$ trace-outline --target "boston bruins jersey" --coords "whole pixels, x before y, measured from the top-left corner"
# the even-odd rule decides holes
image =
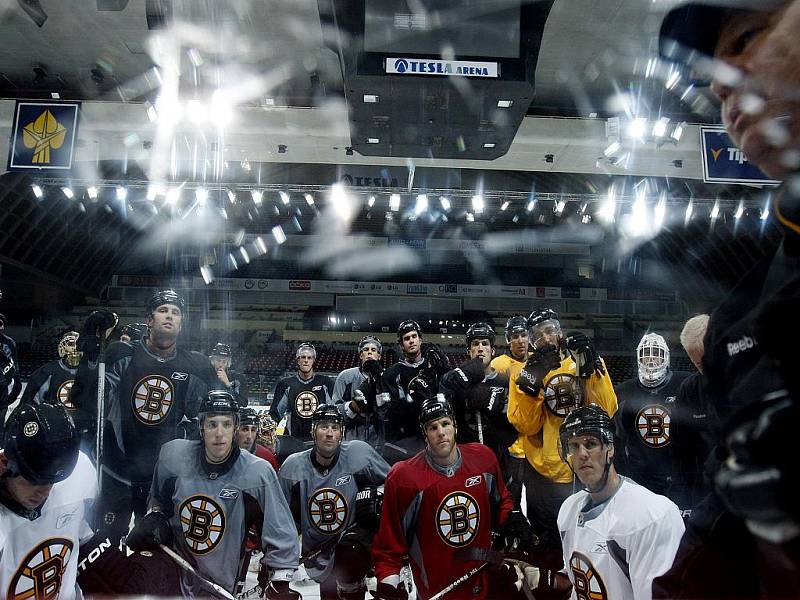
[[[195,418],[200,401],[210,388],[216,386],[216,377],[206,357],[196,352],[189,352],[179,348],[171,358],[164,359],[152,354],[147,348],[143,340],[131,346],[120,342],[111,345],[107,351],[106,392],[106,416],[114,433],[106,438],[104,468],[119,480],[142,484],[150,482],[157,457],[162,444],[176,437],[178,424],[185,418]]]
[[[78,429],[84,432],[94,428],[94,415],[96,411],[79,407],[74,404],[74,398],[70,398],[70,393],[76,378],[77,368],[71,368],[60,359],[47,363],[33,372],[22,396],[21,402],[38,404],[43,403],[64,405],[75,422]]]
[[[48,497],[37,516],[37,511],[26,511],[17,505],[16,509],[28,513],[25,517],[8,507],[7,500],[0,500],[0,596],[8,600],[41,599],[56,600],[70,600],[83,597],[76,583],[80,541],[87,541],[93,533],[88,524],[92,517],[86,512],[94,499],[96,488],[96,472],[87,456],[80,452],[75,469],[67,479],[54,485]]]
[[[449,468],[438,467],[429,461],[425,451],[408,460],[395,464],[387,476],[380,528],[373,541],[372,555],[378,581],[399,573],[406,555],[410,563],[419,598],[426,600],[481,562],[456,560],[455,553],[462,548],[490,548],[492,528],[504,522],[513,507],[512,499],[504,484],[497,460],[490,449],[480,444],[458,445],[459,459]],[[486,596],[488,579],[485,571],[481,571],[448,594],[448,600],[469,599],[480,600]]]
[[[361,371],[360,367],[351,367],[340,372],[335,381],[333,391],[333,400],[345,417],[346,430],[345,435],[347,440],[363,440],[375,446],[382,445],[382,438],[383,424],[376,410],[366,414],[353,412],[348,408],[354,392],[366,381],[366,377]]]
[[[669,379],[660,386],[653,388],[644,387],[637,378],[631,379],[616,387],[619,409],[615,416],[617,435],[620,441],[616,465],[619,471],[655,493],[667,496],[682,508],[687,508],[686,492],[679,459],[680,431],[691,425],[687,422],[687,407],[680,406],[677,402],[681,385],[688,374],[683,372],[672,372]]]
[[[240,560],[245,551],[245,539],[249,523],[259,523],[260,539],[266,565],[273,569],[297,569],[299,557],[297,536],[291,515],[273,469],[267,462],[245,451],[234,448],[234,455],[216,471],[212,471],[203,458],[202,441],[173,440],[162,447],[153,478],[150,505],[159,507],[171,520],[175,550],[193,564],[201,575],[232,592],[235,588]],[[183,597],[208,596],[208,592],[193,575],[184,571],[180,574]]]
[[[328,549],[304,564],[311,578],[319,582],[326,579],[333,563],[334,543],[355,520],[355,500],[357,492],[367,486],[378,486],[383,484],[389,471],[389,465],[371,446],[359,440],[342,443],[337,461],[326,472],[322,472],[312,464],[311,449],[291,455],[283,464],[279,473],[279,481],[302,536],[302,550],[304,554],[326,545]]]
[[[670,569],[684,531],[684,524],[677,507],[667,498],[656,494],[622,476],[622,483],[615,493],[603,503],[592,507],[589,494],[583,490],[564,500],[558,516],[558,526],[562,540],[563,558],[566,572],[573,585],[572,599],[577,600],[650,600],[652,596],[652,580]]]
[[[332,404],[333,379],[325,375],[315,374],[310,380],[304,380],[295,374],[283,378],[277,382],[269,415],[278,423],[287,415],[286,434],[302,440],[310,440],[311,424],[311,416],[316,408],[323,403]]]
[[[386,413],[386,441],[393,441],[418,435],[419,431],[418,418],[421,402],[414,402],[408,392],[408,385],[428,363],[422,358],[418,362],[414,363],[405,362],[405,360],[395,363],[383,371],[382,375],[384,392],[389,394],[389,402],[384,409]]]

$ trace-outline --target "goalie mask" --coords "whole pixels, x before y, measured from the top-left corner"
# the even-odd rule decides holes
[[[668,347],[665,340],[660,334],[648,333],[643,336],[637,348],[637,362],[639,382],[646,387],[657,387],[665,382],[669,375],[670,365],[670,356]]]
[[[77,368],[80,362],[82,353],[77,350],[77,344],[79,336],[79,333],[75,331],[66,331],[61,337],[58,344],[58,356],[71,368]]]
[[[276,433],[277,425],[273,419],[269,416],[268,412],[264,411],[259,414],[259,427],[256,438],[257,442],[261,444],[273,452],[275,452],[276,444]]]

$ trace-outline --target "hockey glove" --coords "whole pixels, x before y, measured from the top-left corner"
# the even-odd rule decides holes
[[[277,581],[271,580],[266,586],[261,588],[264,590],[262,597],[268,600],[302,600],[302,595],[298,592],[290,588],[290,581]]]
[[[78,339],[77,348],[90,361],[96,361],[100,354],[102,343],[107,339],[111,332],[117,326],[118,318],[114,312],[102,309],[93,311],[87,318],[83,326],[82,332]]]
[[[536,538],[533,533],[530,524],[520,510],[512,510],[507,517],[505,521],[500,527],[499,532],[503,539],[505,549],[510,550],[519,548],[522,549],[527,549],[535,545]]]
[[[481,382],[485,376],[483,360],[479,357],[466,361],[461,366],[446,373],[443,378],[443,382],[449,389],[464,391]]]
[[[158,549],[159,545],[171,546],[173,538],[172,529],[169,523],[168,517],[159,511],[153,511],[141,518],[137,519],[132,530],[128,535],[126,539],[126,544],[132,551],[150,551]]]
[[[572,589],[572,585],[567,576],[563,573],[552,570],[539,569],[539,574],[538,585],[533,589],[535,600],[566,600],[571,597]]]
[[[446,354],[443,351],[439,346],[430,342],[424,342],[421,347],[421,352],[426,361],[427,367],[441,373],[446,370],[449,364]]]
[[[567,348],[573,355],[578,365],[578,375],[581,377],[588,377],[597,372],[604,376],[606,372],[599,356],[596,351],[592,342],[586,335],[581,332],[574,332],[565,339],[565,344]]]
[[[534,350],[517,378],[516,383],[522,392],[528,395],[537,396],[540,390],[543,386],[546,375],[560,366],[561,362],[559,353],[557,348],[553,344],[548,344],[539,349]]]
[[[408,593],[404,585],[400,583],[396,586],[390,584],[390,583],[378,582],[376,589],[372,594],[372,598],[376,600],[408,600]]]
[[[382,365],[378,360],[372,359],[368,359],[362,364],[361,369],[362,373],[370,377],[374,380],[376,380],[380,378],[383,371]]]
[[[359,526],[367,529],[376,530],[379,524],[383,501],[383,491],[371,486],[358,491],[356,495],[355,506],[355,521]]]
[[[480,385],[467,392],[466,403],[469,409],[476,410],[486,411],[491,419],[499,417],[505,413],[507,396],[507,392],[506,388],[499,386],[492,386]]]
[[[361,389],[357,389],[353,391],[351,403],[351,408],[354,412],[358,414],[362,414],[368,412],[368,401],[366,395]]]
[[[494,597],[501,598],[513,598],[518,596],[525,581],[523,571],[517,563],[505,560],[498,565],[492,565],[489,570],[489,576],[492,583],[492,589],[494,593]]]
[[[414,403],[420,404],[426,400],[435,396],[438,390],[438,383],[436,375],[431,369],[423,368],[419,372],[410,382],[408,388],[409,395]]]

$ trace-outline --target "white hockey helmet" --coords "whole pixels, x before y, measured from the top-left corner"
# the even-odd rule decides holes
[[[646,387],[656,387],[662,384],[668,377],[670,365],[670,356],[669,349],[665,340],[661,335],[654,333],[647,333],[642,338],[637,347],[637,362],[639,382]]]

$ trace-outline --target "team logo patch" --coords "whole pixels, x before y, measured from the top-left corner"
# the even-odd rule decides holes
[[[171,379],[173,379],[177,381],[184,381],[188,379],[188,375],[187,373],[177,372],[173,372],[171,376]]]
[[[573,552],[570,562],[570,568],[573,574],[574,586],[574,593],[577,598],[581,600],[608,600],[606,588],[596,569],[589,559],[584,555],[578,552]]]
[[[641,409],[637,415],[636,420],[637,431],[643,442],[648,446],[655,448],[663,447],[669,444],[670,440],[670,431],[671,419],[669,411],[661,405],[648,405]]]
[[[437,509],[437,531],[444,542],[450,546],[461,547],[470,543],[476,535],[480,521],[480,514],[478,504],[471,495],[459,491],[451,493],[444,498]]]
[[[302,391],[295,399],[295,410],[298,415],[305,418],[310,418],[314,412],[318,405],[318,396],[311,391]]]
[[[582,404],[583,394],[580,383],[576,377],[569,373],[558,373],[548,380],[545,387],[544,396],[545,406],[555,415],[559,417],[564,418],[570,414],[573,410]]]
[[[347,521],[348,513],[348,504],[342,493],[332,488],[321,488],[308,498],[308,510],[311,523],[318,530],[324,534],[336,534],[342,529]]]
[[[165,420],[171,408],[175,392],[171,380],[159,375],[148,375],[142,379],[134,386],[133,399],[133,411],[138,420],[146,425],[157,425]]]
[[[73,542],[66,538],[51,538],[42,542],[29,552],[18,567],[11,579],[6,596],[7,600],[50,600],[58,597],[61,587],[63,574],[66,568],[73,550]]]
[[[215,549],[224,535],[226,518],[223,508],[212,498],[202,495],[194,495],[185,500],[181,505],[179,512],[181,526],[187,546],[192,553],[198,555],[206,555]]]
[[[63,405],[69,410],[75,410],[76,408],[74,404],[69,400],[69,394],[72,387],[74,383],[74,379],[63,381],[57,389],[56,394],[58,401]]]
[[[480,475],[468,478],[465,482],[465,487],[471,487],[480,484],[482,478],[483,477]]]
[[[239,491],[235,489],[224,488],[219,492],[218,497],[225,500],[234,499],[238,497]]]
[[[24,425],[23,430],[23,434],[27,437],[34,437],[39,430],[39,427],[37,423],[32,420]]]
[[[335,486],[339,486],[344,485],[350,482],[352,477],[352,476],[348,474],[337,479],[335,483]]]

